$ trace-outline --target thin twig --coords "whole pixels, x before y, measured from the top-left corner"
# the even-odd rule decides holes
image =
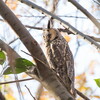
[[[49,66],[46,64],[44,63],[46,62],[44,62],[38,58],[34,56],[34,58],[43,64],[47,67]],[[22,52],[32,57],[32,55],[22,50],[21,49]]]
[[[74,56],[74,60],[79,50],[80,44],[79,39],[78,41],[78,36],[76,42],[77,40],[77,46]]]
[[[100,31],[100,24],[96,19],[95,17],[94,17],[84,8],[76,1],[74,0],[67,0],[70,2],[76,7],[89,18],[96,26]]]
[[[62,28],[58,28],[58,29],[61,33],[61,31],[64,32],[68,32],[66,33],[71,34],[76,35],[67,28],[63,29]],[[25,27],[35,29],[39,30],[43,30],[44,28],[40,27],[35,27],[27,25],[25,25]],[[47,28],[45,28],[45,29],[46,29]]]
[[[78,52],[80,44],[79,45],[78,36],[76,42],[77,40],[77,47],[74,55],[73,58],[74,56],[74,60]],[[78,19],[76,18],[75,19],[75,27],[77,28],[78,23]],[[76,17],[78,16],[78,8],[76,11]],[[79,2],[80,0],[77,1]]]
[[[35,26],[41,22],[46,16],[44,16],[36,23],[35,23],[34,27]]]
[[[18,80],[13,81],[3,82],[0,83],[0,85],[13,83],[26,81],[33,80],[35,78],[30,78],[26,79]]]
[[[27,25],[25,25],[25,27],[35,29],[39,30],[43,30],[43,28],[41,27],[35,27]]]
[[[11,41],[8,45],[12,44],[13,43],[20,38],[15,38],[15,39]]]
[[[25,85],[25,86],[29,92],[31,96],[32,96],[34,100],[36,100],[36,99],[32,94],[29,88]]]
[[[75,89],[78,95],[80,96],[85,100],[91,100],[87,97],[82,93],[76,89]]]
[[[11,67],[14,74],[13,73],[16,83],[16,84],[18,91],[20,100],[22,100],[20,99],[24,100],[21,89],[19,82],[17,82],[18,78],[18,74],[17,76],[14,65],[16,57],[15,55],[12,56],[13,53],[12,50],[6,47],[6,51],[8,59],[9,65]]]
[[[51,12],[54,13],[55,13],[56,10],[58,6],[60,0],[53,0],[53,5],[52,3],[53,6]]]
[[[68,32],[66,33],[71,34],[76,35],[67,28],[63,29],[62,28],[58,28],[59,31],[64,32]],[[39,30],[43,30],[44,28],[40,27],[35,27],[27,25],[25,25],[25,27],[35,29]],[[92,36],[86,35],[86,36],[91,38],[92,39],[97,42],[100,42],[100,38],[97,38]],[[45,29],[46,29],[47,28],[45,28]]]
[[[96,0],[97,1],[93,0],[96,4],[100,6],[100,2]]]
[[[84,19],[89,19],[87,17],[77,16],[69,15],[71,16],[65,15],[56,15],[59,17],[66,17],[71,18]],[[30,17],[35,18],[39,17],[40,18],[44,16],[42,15],[38,16],[40,15],[37,16],[33,16],[27,15],[23,16],[21,15],[17,15],[21,17],[25,17],[32,18]],[[98,20],[100,20],[100,18],[95,18]],[[45,17],[47,17],[46,15]],[[3,21],[4,21],[4,20],[3,19]]]

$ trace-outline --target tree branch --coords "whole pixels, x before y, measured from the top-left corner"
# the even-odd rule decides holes
[[[97,42],[100,42],[100,38],[97,38],[93,36],[89,36],[88,34],[88,36]]]
[[[66,32],[69,34],[71,34],[76,35],[67,28],[63,29],[61,29],[63,28],[58,28],[59,31]],[[27,25],[25,25],[25,27],[33,29],[41,30],[45,29],[41,27],[36,27]]]
[[[29,88],[25,85],[25,86],[34,100],[36,100],[36,99],[32,94]]]
[[[79,95],[85,100],[91,100],[87,97],[82,93],[76,89],[75,89],[78,95]]]
[[[62,28],[58,28],[59,31],[64,32],[68,32],[66,33],[71,34],[76,35],[74,33],[67,28],[63,29]],[[95,44],[97,42],[100,42],[100,38],[97,38],[93,36],[85,35],[83,36],[88,37],[89,37],[94,40]],[[42,30],[45,28],[39,27],[35,27],[27,25],[25,25],[25,27],[33,29]]]
[[[82,12],[95,24],[99,30],[100,32],[100,24],[95,17],[94,17],[84,8],[77,2],[74,0],[67,0],[70,2]]]
[[[4,96],[0,90],[0,100],[6,100]]]
[[[26,79],[18,80],[5,82],[0,82],[0,85],[8,84],[13,83],[26,81],[35,79],[33,78],[30,78]]]
[[[40,12],[45,14],[46,15],[50,16],[54,19],[55,19],[61,23],[68,29],[75,34],[77,34],[84,38],[85,39],[92,44],[93,44],[97,47],[95,48],[99,48],[100,50],[100,45],[94,41],[94,40],[89,37],[85,35],[81,32],[75,28],[67,22],[63,20],[57,16],[46,10],[39,6],[28,0],[18,0],[21,1],[23,3],[24,3],[29,6],[40,11]]]
[[[22,24],[13,13],[5,4],[2,0],[0,0],[0,12],[1,16],[5,19],[16,33],[20,38],[21,40],[29,51],[34,59],[37,65],[37,68],[39,72],[39,77],[41,81],[41,82],[45,88],[47,88],[54,96],[57,100],[75,100],[67,90],[62,84],[59,80],[56,75],[57,74],[53,72],[49,67],[46,59],[38,43],[33,39],[29,33]],[[45,66],[42,62],[38,61],[40,60],[44,62],[47,64]],[[35,59],[38,58],[39,60]],[[33,57],[35,56],[36,58]]]

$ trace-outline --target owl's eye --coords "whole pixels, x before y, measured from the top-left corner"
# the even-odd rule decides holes
[[[48,37],[51,38],[51,34],[48,34]]]

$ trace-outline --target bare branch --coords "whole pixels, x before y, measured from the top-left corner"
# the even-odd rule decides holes
[[[9,45],[13,43],[20,38],[17,38],[13,40],[9,43]]]
[[[44,16],[36,23],[35,23],[34,27],[35,26],[41,22],[46,16]]]
[[[25,85],[25,86],[34,100],[36,100],[34,96],[32,94],[29,88]]]
[[[70,2],[81,11],[94,23],[100,31],[100,24],[97,20],[96,18],[95,18],[84,8],[77,2],[74,0],[67,0]]]
[[[33,78],[30,78],[26,79],[18,80],[5,82],[0,82],[0,85],[8,84],[13,83],[26,81],[35,79]]]
[[[88,34],[88,36],[97,42],[100,42],[100,38],[97,38],[93,36],[89,36]]]
[[[62,28],[58,28],[59,31],[64,32],[68,32],[66,33],[76,35],[74,33],[67,28],[63,29]],[[84,35],[85,37],[89,37],[95,41],[98,42],[100,42],[100,38],[92,37],[94,36]],[[27,25],[25,25],[26,27],[39,30],[43,30],[43,28],[41,27],[35,27]],[[85,38],[84,37],[84,39],[85,39]]]
[[[61,32],[68,32],[66,33],[71,34],[76,35],[67,28],[63,29],[61,28],[59,28],[57,29]],[[44,28],[40,27],[35,27],[27,25],[25,25],[25,27],[35,29],[39,30],[43,30]],[[45,28],[45,29],[46,29],[47,28]]]
[[[82,93],[76,89],[75,89],[78,95],[79,95],[85,100],[91,100],[87,97]]]
[[[65,17],[78,19],[86,19],[87,20],[89,18],[80,16],[68,15],[57,15],[55,16],[61,17]],[[20,17],[25,17],[32,18],[30,17],[34,18],[38,18],[36,17],[40,18],[44,16],[42,15],[37,15],[39,16],[34,15],[36,16],[27,15],[21,16],[23,15],[17,15]],[[100,18],[97,18],[97,20],[100,20]],[[49,17],[47,16],[43,15],[46,17]],[[3,18],[2,20],[4,21]]]
[[[43,28],[41,27],[37,27],[26,25],[25,26],[25,27],[35,29],[39,30],[43,30]]]
[[[100,6],[100,1],[98,0],[93,0],[96,4]]]
[[[50,16],[54,19],[55,19],[61,23],[65,26],[66,26],[67,30],[68,29],[75,34],[77,34],[84,38],[85,39],[91,44],[93,44],[97,47],[96,48],[100,49],[100,45],[94,41],[94,40],[89,37],[85,35],[81,32],[75,28],[67,22],[63,20],[57,16],[53,14],[39,6],[30,1],[26,0],[18,0],[21,1],[23,3],[24,3],[29,6],[38,10],[42,13],[44,13],[46,15]]]

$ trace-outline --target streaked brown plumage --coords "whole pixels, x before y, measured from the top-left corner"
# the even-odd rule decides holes
[[[46,53],[48,62],[50,66],[50,67],[54,69],[58,75],[62,80],[69,92],[70,92],[70,90],[73,95],[75,94],[74,83],[74,62],[72,52],[71,52],[67,42],[59,32],[58,30],[51,28],[46,31],[44,31],[43,36],[45,42],[46,48]]]

